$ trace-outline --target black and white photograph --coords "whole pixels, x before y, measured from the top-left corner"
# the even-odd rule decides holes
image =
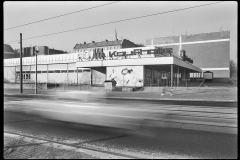
[[[3,41],[4,45],[3,70],[3,159],[9,159],[238,159],[238,153],[238,50],[238,1],[233,1],[3,1]]]

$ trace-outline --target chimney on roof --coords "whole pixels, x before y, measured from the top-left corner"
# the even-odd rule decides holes
[[[86,44],[86,42],[83,43]]]
[[[106,41],[107,42],[108,42],[107,38]]]
[[[92,43],[95,43],[95,41],[92,41]]]

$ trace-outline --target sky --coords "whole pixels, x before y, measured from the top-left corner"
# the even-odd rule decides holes
[[[221,31],[230,31],[230,59],[237,61],[237,10],[238,5],[237,1],[227,1],[219,3],[221,1],[21,1],[5,1],[3,4],[4,30],[4,44],[9,44],[14,49],[20,49],[20,33],[22,33],[22,47],[37,46],[47,46],[59,50],[68,51],[72,51],[75,45],[81,43],[90,43],[93,41],[115,40],[115,31],[116,29],[118,39],[125,38],[137,44],[146,44],[146,39],[168,36],[178,36],[188,34],[194,34],[216,32]],[[163,12],[165,13],[121,22],[92,27],[88,27],[105,23],[144,16]],[[42,20],[65,14],[75,12],[74,14],[70,14],[56,18],[36,23],[31,22]],[[185,8],[208,4],[216,3],[217,4],[208,5],[189,9],[179,10]],[[59,34],[53,34],[59,32],[87,27],[85,28]],[[32,23],[27,25],[14,28],[11,27]],[[27,39],[25,38],[37,37],[39,38]],[[46,37],[42,35],[52,34]],[[86,11],[76,12],[76,11],[85,10]],[[173,12],[168,11],[180,10]],[[95,6],[105,5],[100,7]]]

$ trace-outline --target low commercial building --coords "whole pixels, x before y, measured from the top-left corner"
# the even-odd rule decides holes
[[[186,61],[183,61],[183,57],[173,54],[171,48],[143,47],[139,47],[135,48],[102,50],[94,50],[87,53],[79,52],[69,54],[51,55],[39,55],[37,58],[37,65],[38,63],[37,72],[35,69],[35,63],[36,65],[35,57],[23,57],[23,78],[25,83],[30,83],[35,81],[35,74],[38,73],[38,83],[64,83],[87,84],[94,86],[103,86],[105,80],[116,80],[116,87],[128,87],[132,88],[139,87],[143,87],[151,85],[164,85],[167,83],[172,86],[176,86],[181,82],[185,82],[190,80],[190,73],[202,73],[201,69]],[[8,79],[11,82],[19,82],[19,75],[20,61],[19,57],[14,59],[8,59],[4,60],[4,78]]]

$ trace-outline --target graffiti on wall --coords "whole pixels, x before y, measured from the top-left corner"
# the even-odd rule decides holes
[[[78,61],[83,61],[100,60],[106,60],[106,56],[107,57],[110,59],[117,59],[121,57],[126,59],[129,56],[137,55],[139,59],[140,57],[141,59],[141,54],[142,56],[144,51],[147,54],[153,54],[156,56],[154,57],[165,56],[171,56],[172,50],[172,48],[166,48],[164,49],[160,47],[156,47],[155,49],[149,49],[145,50],[139,49],[134,49],[131,51],[126,51],[128,50],[123,51],[111,50],[105,50],[104,52],[103,48],[99,48],[95,49],[82,51],[78,52]]]
[[[81,61],[88,60],[86,61],[95,60],[105,60],[106,55],[103,50],[103,48],[100,49],[99,47],[98,49],[94,49],[91,51],[86,50],[88,51],[86,51],[78,52],[78,60]]]
[[[125,86],[138,87],[142,87],[143,85],[143,66],[119,66],[117,67],[108,67],[107,70],[107,76],[108,80],[114,80],[117,82],[117,86]]]

